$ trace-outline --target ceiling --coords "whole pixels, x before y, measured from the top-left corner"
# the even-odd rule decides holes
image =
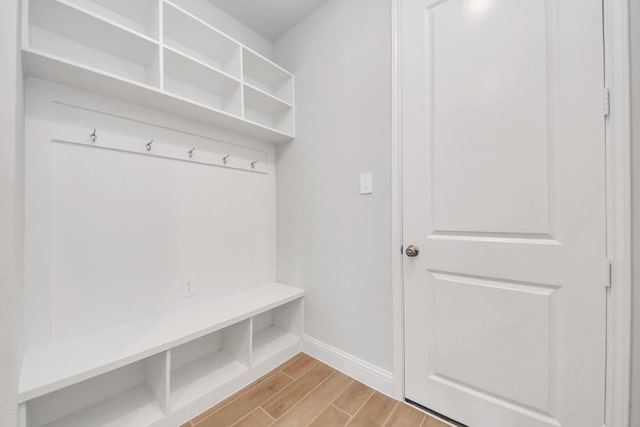
[[[218,7],[267,39],[273,41],[285,33],[303,19],[329,0],[208,0]]]

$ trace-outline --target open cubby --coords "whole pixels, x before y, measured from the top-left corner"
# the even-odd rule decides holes
[[[166,367],[166,352],[152,357],[114,370],[32,400],[27,403],[27,414],[30,427],[136,427],[149,425],[163,418],[165,414],[162,399],[167,383],[158,380],[167,376],[162,374]]]
[[[263,57],[248,49],[243,49],[243,78],[244,82],[278,98],[288,104],[292,104],[294,100],[294,80],[292,75],[280,67]]]
[[[213,125],[270,142],[290,142],[295,135],[294,92],[294,79],[292,74],[231,38],[188,10],[192,6],[178,5],[169,0],[24,0],[25,33],[23,49],[24,71],[30,76],[108,96]]]
[[[241,72],[241,46],[230,38],[181,8],[169,2],[164,3],[164,44],[172,48],[239,79]]]
[[[294,128],[294,119],[292,106],[254,87],[245,85],[244,90],[245,116],[246,119],[264,126],[289,134],[293,134]]]
[[[139,33],[147,36],[155,40],[159,40],[159,6],[160,2],[156,0],[66,0],[70,3],[122,26]]]
[[[238,116],[242,114],[241,85],[239,81],[204,64],[196,61],[170,48],[164,48],[164,89],[168,92],[225,112]]]
[[[301,345],[303,290],[278,283],[269,283],[188,307],[54,344],[48,347],[28,349],[23,363],[19,392],[20,404],[26,406],[26,425],[30,427],[129,427],[178,425],[255,380],[266,372],[300,351]]]
[[[171,370],[170,407],[172,411],[179,409],[195,401],[199,398],[229,382],[248,371],[250,354],[250,320],[246,320],[175,348],[171,350]]]
[[[32,48],[69,60],[82,65],[100,70],[147,85],[158,87],[160,78],[159,45],[150,39],[113,24],[100,17],[88,13],[67,1],[57,0],[31,0],[29,6],[29,40]]]
[[[252,331],[253,335],[252,346],[252,365],[254,366],[266,361],[280,353],[286,351],[297,344],[301,340],[302,326],[302,300],[299,299],[252,317]]]

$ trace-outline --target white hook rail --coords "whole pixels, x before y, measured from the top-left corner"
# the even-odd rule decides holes
[[[99,141],[97,135],[97,130],[93,128],[93,132],[89,135],[89,139],[83,141],[64,139],[52,139],[52,142],[65,143],[88,146],[89,147],[108,149],[176,160],[227,168],[255,173],[267,174],[266,165],[262,162],[248,158],[244,158],[225,153],[225,155],[208,151],[202,148],[192,146],[188,149],[183,146],[166,141],[165,142],[154,139],[149,139],[141,141],[139,145],[132,144],[117,138],[102,137]]]

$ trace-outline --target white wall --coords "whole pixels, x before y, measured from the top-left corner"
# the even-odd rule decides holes
[[[633,272],[634,287],[633,292],[633,342],[632,365],[631,426],[640,426],[640,1],[630,1],[631,15],[631,52],[632,67],[631,71],[632,81],[632,145],[633,167],[633,208],[634,212],[633,229],[634,236],[633,241],[633,257],[634,261]]]
[[[26,81],[26,293],[27,343],[29,347],[38,347],[171,310],[275,280],[275,150],[273,146],[205,125],[104,97],[34,79]],[[199,159],[210,158],[219,165],[224,155],[230,155],[228,167],[198,163]],[[183,298],[183,284],[192,282],[196,296]],[[89,134],[97,128],[97,144],[81,145],[90,142]],[[154,139],[151,154],[147,153],[145,143]],[[187,151],[194,146],[194,159],[188,160]],[[159,152],[168,153],[172,158],[154,157]],[[254,159],[259,162],[255,170],[249,166]]]
[[[10,427],[17,425],[17,387],[21,360],[23,301],[23,247],[24,225],[23,220],[24,174],[22,126],[22,75],[17,48],[19,44],[18,11],[18,0],[0,1],[0,82],[0,285],[0,425]]]
[[[235,19],[217,7],[207,0],[174,0],[174,3],[184,8],[212,25],[228,35],[266,57],[271,59],[273,54],[273,46],[271,42]]]
[[[26,175],[26,342],[28,347],[37,347],[236,291],[275,279],[275,149],[270,145],[215,128],[111,99],[29,78],[27,82]],[[218,159],[231,154],[229,166],[257,161],[266,174],[248,172],[114,151],[101,150],[55,141],[85,141],[93,128],[98,128],[99,142],[109,141],[141,147],[150,139],[154,139],[156,149],[163,144],[185,150],[196,146],[196,157],[205,152]],[[174,0],[177,4],[244,44],[266,56],[272,56],[272,44],[205,0]],[[184,299],[181,288],[189,280],[196,291],[195,297]]]
[[[392,371],[392,304],[390,252],[390,175],[391,65],[390,0],[331,0],[274,43],[276,61],[295,74],[297,135],[295,143],[279,147],[277,155],[278,281],[306,288],[305,334],[388,371]],[[373,195],[359,195],[359,176],[361,172],[373,172]]]

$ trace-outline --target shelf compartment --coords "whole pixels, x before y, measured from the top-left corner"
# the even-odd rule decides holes
[[[165,48],[164,53],[164,87],[167,92],[172,93],[216,109],[238,116],[242,115],[241,85],[239,81],[208,66],[184,55],[170,48]]]
[[[248,371],[249,364],[250,338],[250,319],[241,322],[171,350],[171,380],[170,403],[171,412],[175,412],[200,398],[232,381]]]
[[[240,79],[241,73],[241,49],[240,45],[203,21],[176,5],[165,1],[164,6],[164,44],[176,50],[205,63],[234,77]]]
[[[293,134],[294,130],[294,118],[293,107],[289,104],[261,90],[249,85],[244,85],[245,118],[251,121],[288,134]]]
[[[23,61],[25,73],[30,76],[120,100],[215,126],[252,137],[266,142],[277,143],[289,142],[293,139],[291,135],[276,130],[201,104],[197,104],[182,97],[174,95],[145,84],[95,68],[89,68],[81,64],[41,51],[29,48],[23,48]]]
[[[67,0],[71,3],[104,18],[106,20],[112,21],[129,29],[147,36],[155,40],[159,40],[159,0],[154,0]]]
[[[258,365],[291,348],[300,344],[302,329],[302,300],[297,300],[252,317],[252,324],[253,337],[252,344],[252,366]]]
[[[88,67],[108,72],[121,77],[158,88],[160,79],[159,45],[152,40],[107,21],[98,16],[75,6],[71,2],[60,0],[31,0],[29,7],[29,47]]]
[[[243,48],[243,81],[251,85],[280,99],[289,104],[293,104],[294,100],[294,80],[293,75],[265,58],[250,50]]]
[[[163,365],[164,353],[127,366],[27,402],[27,416],[30,427],[136,427],[151,424],[163,418],[165,414],[162,405],[158,401],[152,385],[157,381],[158,373],[155,368]]]

